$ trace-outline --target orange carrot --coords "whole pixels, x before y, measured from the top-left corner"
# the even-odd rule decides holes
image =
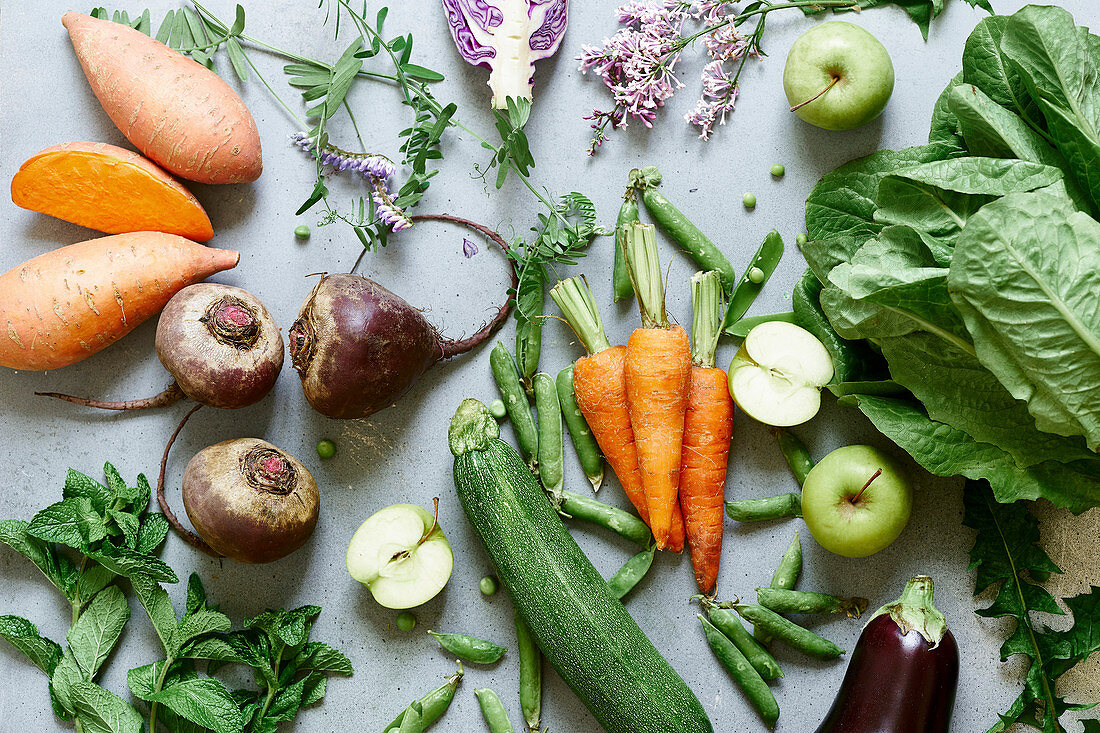
[[[198,200],[164,170],[134,152],[105,143],[72,142],[43,149],[23,163],[11,182],[12,201],[19,206],[110,234],[143,231],[160,231],[203,242],[214,236],[210,221]]]
[[[733,425],[733,405],[726,374],[722,369],[714,367],[716,346],[721,322],[720,305],[722,286],[719,272],[697,273],[692,279],[693,324],[692,335],[692,374],[685,419],[681,463],[680,498],[697,585],[701,593],[710,595],[716,583],[722,546],[725,484]]]
[[[70,11],[61,18],[92,90],[115,125],[142,153],[173,174],[202,183],[236,183],[256,180],[262,171],[261,144],[255,121],[239,95],[221,77],[192,59],[126,25]]]
[[[205,247],[178,236],[156,232],[140,232],[104,237],[67,246],[35,257],[0,276],[0,365],[15,369],[44,370],[66,366],[84,359],[113,343],[158,311],[182,288],[237,265],[238,252]]]
[[[688,336],[681,326],[670,326],[665,309],[663,280],[658,257],[654,228],[650,225],[635,223],[626,230],[623,242],[625,257],[640,308],[643,326],[635,330],[628,341],[624,372],[627,402],[637,448],[639,467],[650,516],[650,525],[658,548],[664,549],[669,543],[672,521],[679,499],[681,451],[692,364]]]
[[[559,283],[551,290],[551,295],[590,354],[575,361],[573,383],[577,403],[604,455],[642,519],[649,525],[649,510],[642,484],[633,432],[626,400],[624,373],[626,346],[611,346],[604,332],[602,322],[590,292],[581,277],[573,277]],[[668,547],[678,552],[683,549],[685,536],[682,517],[677,506]]]

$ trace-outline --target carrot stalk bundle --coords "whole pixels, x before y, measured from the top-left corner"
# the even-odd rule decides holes
[[[642,519],[649,525],[649,510],[642,484],[633,432],[626,400],[624,369],[627,348],[621,345],[612,346],[606,336],[600,316],[589,288],[582,278],[574,277],[560,282],[551,289],[551,296],[589,354],[575,361],[573,382],[576,401],[604,455]],[[682,518],[677,508],[670,547],[678,552],[683,547],[684,537]]]
[[[734,411],[725,371],[715,367],[715,354],[721,323],[720,312],[722,283],[718,271],[698,272],[691,281],[693,311],[691,384],[687,403],[681,461],[680,499],[697,585],[702,594],[712,593],[717,579],[722,545],[724,495]]]
[[[635,330],[628,341],[624,370],[627,403],[638,455],[639,468],[650,517],[650,523],[658,548],[663,549],[670,545],[673,515],[678,511],[682,443],[692,364],[688,335],[680,326],[669,324],[665,308],[665,294],[654,229],[651,225],[636,223],[626,230],[623,242],[625,257],[640,308],[642,327]]]

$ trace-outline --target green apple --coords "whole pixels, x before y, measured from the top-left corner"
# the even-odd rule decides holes
[[[850,130],[870,122],[881,114],[892,94],[895,79],[893,64],[885,48],[872,34],[859,26],[841,21],[830,21],[816,25],[797,38],[787,56],[783,79],[783,87],[791,108],[801,119],[815,126],[830,130]]]
[[[785,427],[801,424],[815,416],[820,407],[820,391],[833,377],[833,364],[829,353],[817,338],[797,325],[781,321],[769,321],[756,326],[750,331],[733,359],[728,373],[730,393],[739,407],[752,418],[768,425]]]
[[[346,562],[350,575],[369,589],[377,602],[386,608],[405,609],[421,605],[436,596],[448,582],[453,568],[453,554],[450,544],[433,515],[419,505],[395,504],[373,514],[356,531],[348,547]]]
[[[871,555],[887,547],[897,539],[909,521],[912,503],[912,490],[903,470],[892,458],[875,448],[867,445],[853,445],[837,449],[816,464],[805,479],[802,497],[803,518],[815,540],[824,548],[839,555],[855,558]]]

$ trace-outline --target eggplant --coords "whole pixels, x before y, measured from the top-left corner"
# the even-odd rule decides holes
[[[955,699],[959,669],[958,645],[943,616],[933,605],[933,580],[926,576],[918,576],[909,580],[899,600],[880,609],[867,623],[853,652],[845,677],[832,706],[816,733],[948,733]]]

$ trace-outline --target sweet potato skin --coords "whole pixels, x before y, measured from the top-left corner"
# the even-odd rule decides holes
[[[158,231],[178,235],[203,243],[214,236],[210,220],[199,201],[168,173],[137,153],[106,143],[76,141],[46,148],[24,162],[12,180],[11,193],[13,202],[20,207],[52,216],[109,234],[143,231]]]
[[[258,178],[262,170],[260,139],[255,121],[243,101],[222,78],[200,64],[136,30],[117,23],[70,11],[62,19],[85,74],[101,105],[122,133],[145,155],[170,172],[190,180],[210,184],[248,182]]]
[[[0,366],[28,370],[48,370],[76,363],[112,344],[158,311],[183,287],[235,266],[239,260],[238,252],[209,248],[178,236],[156,232],[139,232],[104,237],[74,244],[38,256],[0,275]]]

